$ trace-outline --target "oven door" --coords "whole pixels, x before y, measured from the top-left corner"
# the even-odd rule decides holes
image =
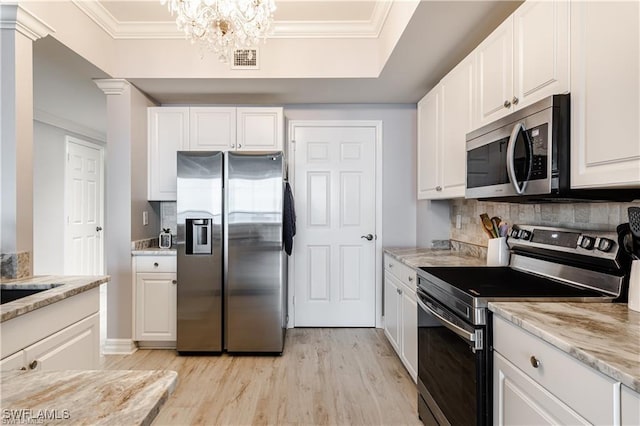
[[[418,401],[420,417],[424,424],[449,425],[487,425],[489,421],[490,394],[487,381],[489,375],[488,355],[484,345],[486,327],[470,325],[452,313],[422,290],[418,288],[418,388],[419,396]]]

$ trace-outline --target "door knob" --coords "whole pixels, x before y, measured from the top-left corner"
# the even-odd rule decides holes
[[[96,228],[96,232],[99,232],[103,230],[104,229],[100,226],[97,226]]]
[[[369,234],[361,236],[361,238],[366,239],[369,241],[373,240],[374,238],[375,237],[371,234]]]

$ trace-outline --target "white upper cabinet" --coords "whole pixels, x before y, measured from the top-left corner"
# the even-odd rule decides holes
[[[552,94],[569,93],[569,2],[565,0],[545,1],[535,1],[531,0],[524,3],[488,37],[476,48],[477,84],[477,110],[474,128],[480,127]]]
[[[430,92],[418,103],[418,199],[445,199],[463,197],[465,192],[466,150],[466,135],[472,128],[474,65],[473,55],[472,54],[460,63]]]
[[[189,107],[153,107],[148,109],[148,200],[167,201],[176,200],[177,150],[187,150],[189,146]]]
[[[600,1],[596,2],[574,2],[571,6],[571,159],[571,184],[573,188],[619,187],[640,186],[640,5],[637,1],[627,2]]]
[[[148,200],[161,201],[176,201],[177,151],[183,150],[202,151],[227,151],[232,150],[281,151],[284,145],[284,116],[282,107],[150,107],[148,111]]]
[[[189,150],[223,151],[235,149],[236,139],[236,107],[190,107],[190,127]]]
[[[283,108],[277,107],[273,108],[255,107],[237,107],[237,150],[282,150],[283,144],[283,130],[284,126],[283,115]]]

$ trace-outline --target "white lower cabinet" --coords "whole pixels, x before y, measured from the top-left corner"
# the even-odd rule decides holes
[[[499,425],[528,424],[618,424],[618,410],[617,403],[620,383],[604,375],[526,331],[494,315],[493,320],[494,351],[493,356],[493,423]]]
[[[0,362],[0,371],[19,370],[87,370],[99,368],[100,339],[99,289],[95,288],[20,316],[2,323],[3,358]]]
[[[134,340],[146,342],[175,342],[176,338],[177,314],[176,256],[134,256],[134,263],[135,300],[134,307]]]
[[[626,386],[622,385],[621,388],[621,423],[623,426],[640,425],[640,393],[634,391]]]
[[[398,262],[389,256],[385,254],[384,295],[384,332],[414,381],[417,381],[417,308],[416,283],[416,275],[414,270]]]

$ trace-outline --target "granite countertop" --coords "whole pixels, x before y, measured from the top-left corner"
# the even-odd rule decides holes
[[[47,289],[47,290],[10,302],[0,305],[0,322],[6,321],[40,308],[89,290],[109,281],[110,276],[68,276],[45,275],[11,280],[3,280],[0,284],[0,288],[5,289]],[[55,287],[51,288],[52,283]]]
[[[392,256],[397,260],[414,269],[421,267],[434,266],[486,266],[486,259],[463,254],[457,251],[446,249],[415,248],[385,248],[384,252]]]
[[[107,424],[117,425],[122,424],[149,425],[157,415],[160,409],[175,389],[177,381],[177,372],[165,370],[144,371],[136,370],[101,370],[73,371],[23,371],[3,372],[1,380],[3,419],[5,415],[17,416],[7,420],[16,420],[15,424],[22,423],[70,424],[86,425]],[[47,418],[41,422],[36,421],[39,416],[56,416]]]
[[[501,317],[511,322],[604,374],[640,393],[640,313],[628,309],[627,304],[617,303],[604,303],[522,302],[489,302],[489,309]]]
[[[132,256],[176,256],[177,252],[175,248],[166,249],[162,249],[157,247],[149,248],[134,250],[132,250]]]

